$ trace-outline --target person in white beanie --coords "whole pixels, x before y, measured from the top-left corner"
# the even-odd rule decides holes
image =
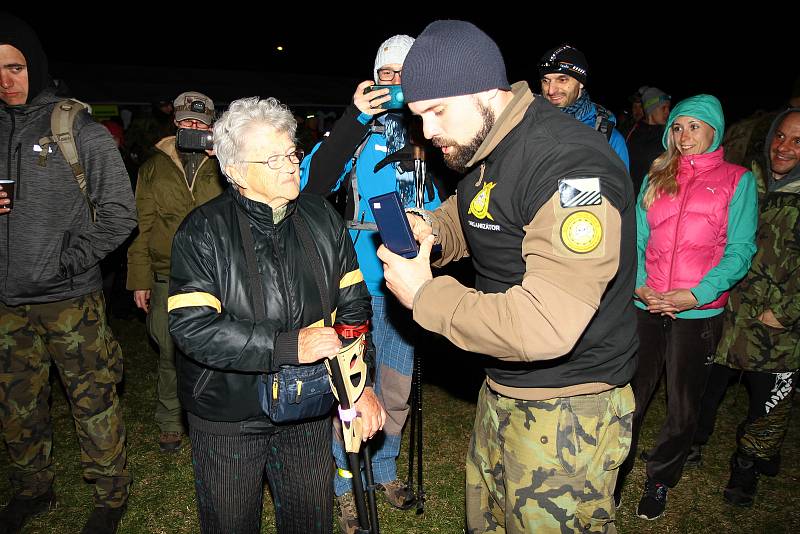
[[[386,89],[364,91],[373,85],[400,85],[404,59],[415,39],[405,35],[395,35],[381,44],[376,55],[372,79],[361,82],[356,88],[353,99],[331,134],[315,147],[301,165],[301,187],[303,191],[327,195],[341,187],[348,188],[348,198],[345,217],[372,300],[373,311],[372,333],[376,351],[375,391],[388,413],[382,436],[378,434],[371,442],[372,461],[375,483],[394,508],[407,509],[415,504],[415,496],[406,483],[398,480],[396,462],[400,449],[402,429],[409,411],[408,402],[413,371],[414,347],[412,340],[419,339],[421,333],[391,294],[386,293],[382,266],[375,253],[380,243],[368,199],[376,195],[397,191],[405,207],[414,207],[416,190],[413,169],[405,160],[412,153],[402,148],[409,146],[408,125],[411,119],[407,109],[382,110],[382,105],[391,100]],[[340,510],[339,520],[344,533],[355,532],[358,526],[352,492],[352,474],[348,470],[345,452],[340,440],[334,440],[333,450],[337,465],[334,487]],[[424,209],[433,209],[440,204],[439,192],[431,186],[424,191]],[[388,156],[392,162],[375,169]],[[341,432],[334,430],[334,437],[341,436]]]

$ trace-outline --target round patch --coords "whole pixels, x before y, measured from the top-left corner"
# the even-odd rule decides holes
[[[592,251],[600,244],[602,237],[602,227],[600,221],[593,213],[586,211],[577,211],[565,218],[561,226],[561,239],[565,246],[570,250],[577,253],[587,253]]]

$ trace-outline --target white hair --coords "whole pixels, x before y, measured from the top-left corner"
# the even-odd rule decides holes
[[[295,142],[297,124],[292,112],[275,98],[248,97],[233,101],[225,112],[214,124],[213,134],[214,150],[222,171],[228,181],[233,182],[226,172],[226,168],[237,163],[237,155],[243,147],[249,128],[257,124],[265,125],[273,128],[280,133],[286,133]]]

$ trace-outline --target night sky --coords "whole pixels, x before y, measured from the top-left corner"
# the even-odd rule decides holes
[[[731,16],[730,8],[703,11],[694,6],[689,14],[665,4],[646,16],[635,10],[569,13],[566,2],[555,12],[527,3],[525,15],[518,7],[489,15],[474,10],[423,10],[406,2],[403,13],[387,15],[389,3],[348,3],[349,14],[316,12],[298,2],[294,11],[239,6],[235,12],[209,12],[186,3],[180,12],[137,4],[126,11],[121,4],[114,4],[114,12],[90,11],[72,23],[55,21],[55,9],[11,9],[37,29],[52,63],[62,62],[143,66],[177,66],[229,70],[307,73],[352,77],[356,80],[370,78],[376,49],[385,38],[397,33],[418,34],[435,18],[459,18],[472,21],[495,39],[504,55],[510,80],[538,81],[536,65],[545,50],[566,42],[584,51],[589,63],[588,89],[592,99],[616,111],[625,105],[627,97],[641,85],[655,85],[678,99],[702,92],[718,95],[729,118],[742,117],[757,109],[777,109],[787,101],[793,81],[800,75],[800,64],[797,23],[776,23],[772,18],[789,18],[770,7],[732,13],[739,25],[721,22],[721,15]],[[635,25],[630,18],[635,15],[641,18]],[[645,7],[650,13],[655,4]]]

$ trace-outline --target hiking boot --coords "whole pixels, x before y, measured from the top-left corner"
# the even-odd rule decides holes
[[[336,497],[339,509],[339,515],[338,519],[342,534],[354,534],[358,531],[359,525],[354,497],[352,492],[348,492],[344,494]]]
[[[702,465],[702,445],[696,444],[692,445],[688,454],[685,461],[685,467],[693,468],[698,467]]]
[[[395,508],[402,510],[407,510],[416,504],[416,498],[413,491],[405,482],[396,479],[390,482],[380,484],[376,484],[377,489],[383,493],[388,503]]]
[[[724,499],[731,504],[738,506],[747,507],[752,506],[757,489],[758,477],[758,471],[752,458],[743,455],[737,452],[731,459],[731,473],[729,481],[723,492]]]
[[[120,521],[126,510],[126,505],[123,506],[115,508],[107,507],[95,507],[80,534],[116,534]]]
[[[777,476],[780,471],[781,457],[779,453],[766,459],[759,458],[755,458],[756,469],[760,475],[765,475],[771,477]]]
[[[51,487],[47,492],[39,496],[32,498],[22,498],[14,496],[0,513],[0,534],[15,534],[20,532],[29,519],[47,512],[55,507],[56,503],[56,497]]]
[[[666,505],[668,488],[663,484],[656,482],[648,477],[645,483],[643,494],[638,505],[636,513],[638,517],[649,520],[655,520],[663,515]]]
[[[181,432],[166,431],[160,433],[159,440],[159,445],[161,452],[177,452],[180,448],[182,444],[183,433]]]

